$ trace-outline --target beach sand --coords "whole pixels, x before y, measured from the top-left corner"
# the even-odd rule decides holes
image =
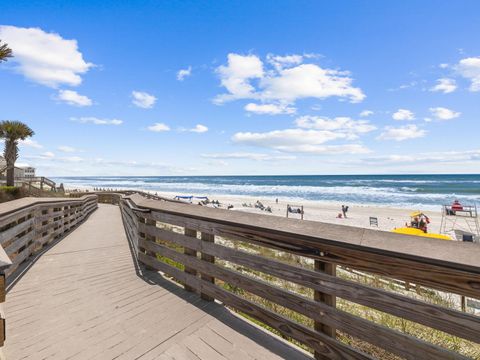
[[[307,200],[295,200],[283,198],[278,198],[278,205],[275,198],[263,197],[232,195],[203,194],[181,194],[170,192],[161,192],[138,189],[127,189],[142,191],[172,199],[177,195],[194,196],[206,196],[211,200],[219,200],[221,209],[226,209],[230,204],[234,207],[229,211],[240,211],[258,214],[286,217],[287,204],[293,207],[304,205],[304,219],[306,220],[338,224],[349,226],[379,230],[390,231],[395,228],[404,227],[406,223],[410,221],[410,213],[419,210],[423,212],[429,217],[430,221],[428,228],[428,233],[439,233],[441,224],[441,208],[439,204],[439,211],[433,211],[415,208],[410,209],[349,203],[315,201]],[[337,218],[337,214],[341,213],[342,205],[346,205],[350,208],[347,214],[347,218]],[[272,209],[271,213],[255,208],[254,206],[258,199],[264,206]],[[370,217],[376,217],[378,220],[378,227],[374,226],[370,226]],[[300,218],[300,214],[289,214],[290,218]],[[82,187],[81,190],[93,191],[93,188],[87,187]],[[201,199],[193,199],[193,204],[197,204]],[[245,207],[241,204],[251,204],[253,207]]]
[[[405,223],[410,221],[410,213],[421,209],[405,209],[357,204],[315,201],[302,200],[302,201],[278,198],[278,205],[274,198],[247,196],[203,194],[201,196],[206,196],[211,200],[218,200],[221,204],[220,208],[226,209],[228,205],[233,205],[232,211],[239,211],[260,214],[286,217],[287,205],[304,207],[304,219],[306,220],[338,224],[357,227],[389,231],[396,228],[405,226]],[[439,211],[424,211],[431,221],[428,230],[431,233],[439,233],[441,222],[441,214],[439,205]],[[349,210],[347,214],[347,218],[336,218],[341,211],[342,205],[349,205]],[[168,198],[174,198],[177,193],[148,191],[151,193]],[[258,199],[264,206],[272,209],[271,213],[255,208],[254,205]],[[378,220],[378,227],[370,226],[370,217],[376,217]],[[300,214],[288,214],[292,218],[300,218]],[[246,203],[252,205],[252,207],[245,207],[241,205]],[[195,198],[192,203],[197,204],[200,200]]]

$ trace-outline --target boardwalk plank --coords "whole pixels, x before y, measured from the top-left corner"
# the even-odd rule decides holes
[[[42,255],[8,292],[6,305],[7,331],[5,350],[8,359],[164,359],[257,359],[278,359],[283,358],[308,359],[304,354],[247,323],[237,319],[219,304],[202,300],[197,294],[185,292],[182,288],[154,272],[146,271],[141,277],[137,273],[124,230],[118,207],[100,204],[98,210],[91,215],[89,219]]]

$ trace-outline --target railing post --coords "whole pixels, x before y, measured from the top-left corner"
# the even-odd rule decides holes
[[[336,265],[317,260],[314,260],[314,270],[316,271],[325,273],[329,275],[336,276]],[[336,297],[319,291],[314,291],[314,300],[318,302],[322,302],[329,306],[336,307]],[[327,326],[320,322],[314,322],[314,329],[334,338],[336,337],[336,331],[333,327]],[[329,358],[320,353],[315,352],[314,357],[318,360],[325,360]]]
[[[156,221],[151,219],[147,219],[139,216],[138,221],[139,223],[143,223],[148,225],[152,225],[156,226]],[[138,235],[139,237],[144,239],[147,240],[155,242],[156,240],[154,236],[148,235],[144,233],[139,232]],[[147,255],[155,257],[156,255],[155,253],[139,247],[138,251],[143,253]],[[145,269],[148,270],[154,270],[153,268],[147,265],[145,265]]]
[[[192,237],[197,237],[197,233],[196,230],[185,228],[183,233],[187,236]],[[196,250],[185,247],[184,248],[184,254],[195,257],[197,256],[197,252]],[[196,276],[197,274],[197,270],[190,267],[185,266],[184,271],[189,274]],[[196,290],[191,287],[187,285],[184,285],[186,291],[194,292]]]
[[[212,234],[202,232],[201,235],[201,239],[203,242],[207,242],[214,243],[214,235]],[[210,263],[214,263],[215,261],[215,257],[211,255],[205,254],[202,251],[201,256],[202,260]],[[201,275],[201,279],[211,283],[215,283],[215,280],[213,276],[207,275],[202,273]],[[201,297],[203,300],[210,301],[214,301],[214,298],[205,294],[201,293]]]

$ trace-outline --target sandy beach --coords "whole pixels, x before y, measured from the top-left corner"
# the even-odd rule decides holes
[[[227,209],[229,205],[233,205],[232,211],[240,211],[259,214],[285,217],[288,205],[294,207],[303,206],[304,210],[304,219],[306,220],[338,224],[349,226],[388,231],[398,227],[403,227],[410,219],[410,213],[421,209],[415,209],[395,208],[384,206],[378,206],[350,203],[331,202],[300,200],[302,201],[283,198],[278,198],[278,204],[275,198],[233,195],[201,194],[181,194],[170,192],[163,192],[149,191],[141,190],[163,197],[173,199],[176,195],[195,196],[207,196],[209,200],[218,200],[220,204],[219,208]],[[424,213],[430,218],[429,231],[434,233],[439,232],[441,221],[441,214],[439,205],[439,211],[431,211],[425,210]],[[342,205],[350,206],[346,218],[336,218],[341,211]],[[256,201],[260,201],[266,207],[270,207],[272,212],[263,211],[255,207]],[[370,217],[376,217],[378,220],[378,227],[374,226],[370,226]],[[292,218],[300,218],[300,214],[288,214]],[[191,203],[196,204],[202,199],[194,199]],[[93,191],[93,188],[87,187],[81,189],[84,190]],[[213,204],[207,205],[213,207]]]
[[[223,208],[233,205],[231,210],[285,217],[288,204],[293,207],[304,205],[304,219],[306,220],[339,224],[350,226],[375,229],[389,231],[395,228],[404,226],[406,222],[410,220],[409,214],[413,211],[422,209],[403,209],[356,204],[345,204],[333,202],[307,201],[309,200],[297,201],[286,199],[278,199],[278,205],[276,199],[268,198],[258,198],[246,196],[240,196],[207,194],[206,196],[211,200],[218,200]],[[441,218],[441,212],[425,211],[426,215],[430,218],[431,222],[429,228],[429,232],[438,232],[440,228]],[[349,209],[347,213],[347,218],[336,218],[341,211],[342,205],[348,205]],[[261,202],[265,207],[270,207],[272,212],[266,212],[254,207],[257,200]],[[378,227],[370,227],[370,217],[376,217],[378,220]],[[157,194],[168,198],[172,198],[177,194],[165,192]],[[292,218],[300,218],[300,214],[288,214]],[[252,205],[252,207],[246,207],[242,204]],[[193,203],[198,203],[198,199],[194,199]]]

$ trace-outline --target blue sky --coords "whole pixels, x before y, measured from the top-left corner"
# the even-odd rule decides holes
[[[480,3],[476,1],[261,1],[102,1],[82,1],[74,2],[1,0],[0,38],[11,46],[16,57],[0,66],[0,119],[22,120],[37,132],[33,140],[22,145],[20,163],[36,166],[42,175],[167,175],[413,173],[480,173],[479,117],[480,113]]]

